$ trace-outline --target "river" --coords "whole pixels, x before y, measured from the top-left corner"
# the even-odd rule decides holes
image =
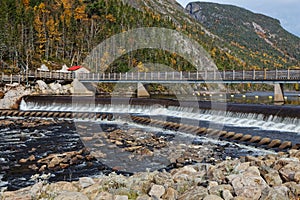
[[[88,97],[84,97],[75,100],[69,97],[27,97],[22,100],[20,110],[26,111],[93,112],[112,114],[113,118],[98,119],[82,118],[78,119],[30,117],[2,117],[0,129],[0,162],[1,166],[0,179],[0,187],[7,187],[10,191],[34,184],[37,181],[32,178],[35,174],[50,174],[46,181],[75,180],[83,176],[100,176],[109,174],[113,171],[127,175],[140,171],[168,169],[170,167],[175,167],[174,162],[182,159],[186,162],[216,162],[227,157],[236,157],[250,155],[260,155],[268,153],[275,153],[276,149],[267,150],[220,140],[216,138],[203,137],[180,131],[167,130],[161,127],[147,126],[134,123],[131,116],[139,116],[157,119],[234,132],[291,141],[295,144],[300,143],[300,119],[298,106],[286,106],[276,107],[264,105],[248,105],[224,103],[214,104],[206,102],[180,102],[172,100],[127,99],[117,98],[113,100],[98,98],[89,103],[85,103]],[[58,167],[41,170],[41,160],[52,154],[61,154],[65,152],[80,152],[77,161],[63,169]],[[138,151],[127,151],[128,147],[136,148],[136,146],[128,146],[128,142],[140,144],[145,153]],[[98,156],[90,158],[90,154]],[[206,109],[213,106],[214,110]],[[26,159],[27,163],[19,161]]]

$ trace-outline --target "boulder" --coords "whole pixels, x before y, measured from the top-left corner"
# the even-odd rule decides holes
[[[164,186],[160,185],[153,185],[150,190],[149,195],[154,198],[159,198],[157,199],[161,198],[161,196],[165,193],[165,189]]]
[[[222,193],[222,198],[225,200],[232,200],[233,198],[233,197],[232,193],[228,190],[223,190]]]
[[[257,167],[252,166],[248,168],[248,170],[240,174],[235,175],[231,175],[227,177],[232,185],[234,189],[236,195],[241,197],[250,198],[255,200],[259,199],[263,190],[268,187],[267,183],[265,181],[260,175],[260,173]]]
[[[300,173],[300,162],[293,162],[291,163],[290,163],[286,165],[279,170],[279,172],[283,180],[283,181],[288,182],[295,181],[295,177],[296,173]],[[299,178],[297,177],[296,177],[297,179]]]
[[[178,192],[174,189],[169,187],[166,191],[164,195],[161,197],[165,200],[173,200],[178,198]]]
[[[260,199],[268,200],[272,200],[276,199],[280,200],[289,199],[288,194],[289,189],[288,188],[284,186],[280,186],[280,187],[269,188],[265,188],[262,192],[261,198]]]
[[[208,194],[208,193],[207,189],[201,186],[197,186],[193,187],[186,191],[181,195],[180,195],[178,199],[181,200],[187,200],[185,199],[192,200],[197,200],[205,198]]]
[[[90,186],[96,183],[94,181],[92,178],[86,177],[82,177],[80,178],[79,179],[79,184],[81,188],[85,188]]]
[[[220,196],[214,195],[210,195],[206,196],[203,200],[223,200]]]
[[[56,200],[89,200],[87,196],[81,193],[77,192],[64,192],[62,193],[53,199]]]
[[[113,195],[108,192],[100,192],[96,197],[94,200],[113,200]]]
[[[263,175],[264,179],[265,179],[269,186],[278,186],[282,184],[282,180],[281,179],[278,171],[276,170],[270,170],[269,173]]]

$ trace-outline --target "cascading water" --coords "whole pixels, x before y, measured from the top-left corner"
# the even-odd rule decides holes
[[[67,103],[57,103],[53,102],[52,104],[40,102],[27,102],[22,99],[20,106],[20,110],[27,111],[44,111],[81,112],[101,112],[118,113],[139,114],[151,116],[157,116],[157,115],[182,118],[195,120],[211,122],[228,126],[239,127],[250,127],[265,130],[300,133],[300,118],[295,118],[281,117],[272,115],[266,116],[262,114],[252,113],[242,113],[225,111],[211,110],[200,109],[189,107],[177,107],[175,106],[163,107],[143,105],[109,104],[97,104]]]

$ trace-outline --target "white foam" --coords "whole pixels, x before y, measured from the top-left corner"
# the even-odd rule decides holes
[[[20,109],[24,111],[58,111],[73,112],[77,111],[90,112],[103,112],[114,113],[143,114],[153,116],[158,115],[182,118],[198,120],[203,121],[212,122],[216,124],[223,125],[238,127],[250,127],[265,130],[287,132],[291,132],[300,133],[300,118],[284,118],[270,115],[267,119],[263,114],[249,113],[239,113],[222,111],[212,110],[199,110],[195,108],[187,107],[171,107],[173,106],[167,108],[163,107],[139,105],[128,105],[122,104],[118,105],[110,104],[101,104],[97,105],[91,104],[59,104],[55,103],[46,105],[42,103],[36,102],[30,102],[28,103],[23,100],[21,102]]]

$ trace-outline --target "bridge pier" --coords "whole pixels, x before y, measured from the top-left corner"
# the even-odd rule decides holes
[[[279,84],[274,84],[274,103],[279,105],[283,105],[285,102],[284,95],[283,84],[281,83],[277,83]]]
[[[85,95],[90,96],[94,95],[94,92],[91,91],[86,88],[84,84],[79,81],[78,79],[74,79],[72,83],[73,89],[72,94],[75,95]]]
[[[141,82],[138,82],[137,85],[137,97],[150,97],[150,95],[144,86]]]

